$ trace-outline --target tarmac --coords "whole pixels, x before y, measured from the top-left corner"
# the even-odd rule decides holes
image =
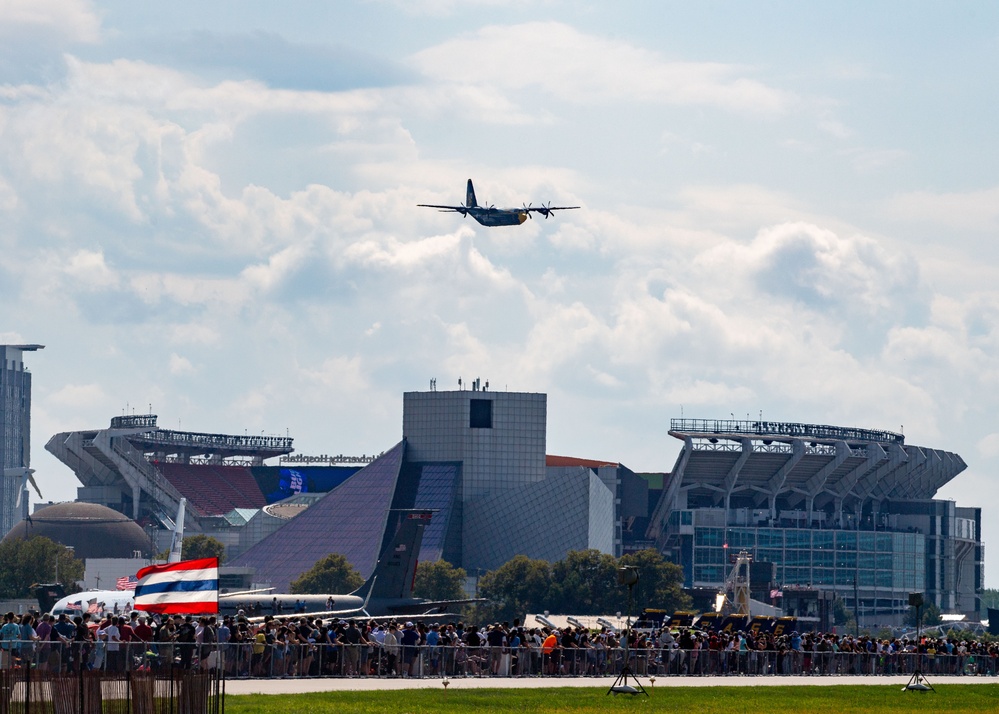
[[[617,680],[613,677],[461,677],[447,680],[436,678],[299,678],[225,680],[225,692],[232,695],[271,694],[347,691],[380,691],[418,689],[431,689],[444,690],[444,681],[448,682],[447,691],[470,689],[562,688],[598,688],[609,689]],[[641,677],[637,679],[650,693],[659,688],[686,687],[746,687],[867,685],[904,687],[910,682],[910,676],[725,676],[665,677]],[[975,676],[930,676],[926,678],[931,685],[944,684],[999,684],[997,677]]]

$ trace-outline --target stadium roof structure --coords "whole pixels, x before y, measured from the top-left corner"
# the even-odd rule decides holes
[[[933,498],[937,490],[966,468],[965,462],[955,453],[905,444],[904,436],[896,432],[800,423],[728,420],[672,419],[669,434],[685,443],[670,474],[665,478],[663,492],[646,532],[648,538],[660,540],[670,513],[678,508],[765,509],[775,518],[779,510],[806,512],[808,520],[815,511],[859,513],[869,500],[921,500]]]
[[[83,487],[110,501],[114,492],[131,495],[132,507],[124,510],[138,520],[144,511],[166,525],[176,511],[180,498],[186,498],[195,515],[214,516],[226,514],[236,508],[260,508],[266,505],[266,498],[246,467],[263,465],[264,460],[293,452],[291,437],[217,434],[160,429],[154,414],[113,417],[108,428],[59,433],[49,439],[46,449],[73,470]],[[191,464],[200,466],[196,473],[190,469]]]
[[[125,429],[134,430],[128,437],[129,443],[144,452],[168,455],[187,461],[196,456],[221,462],[234,457],[249,458],[258,464],[269,458],[291,454],[293,439],[289,437],[246,435],[231,435],[173,430],[158,428],[156,415],[115,416],[111,421],[111,429]]]

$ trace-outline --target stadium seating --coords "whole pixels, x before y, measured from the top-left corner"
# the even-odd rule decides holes
[[[161,474],[186,497],[191,505],[202,515],[218,515],[227,513],[236,508],[261,508],[266,504],[266,500],[248,468],[237,466],[192,465],[175,463],[160,463],[156,465]]]

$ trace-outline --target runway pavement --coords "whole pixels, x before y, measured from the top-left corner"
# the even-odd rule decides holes
[[[389,679],[367,678],[287,678],[283,679],[254,679],[226,680],[225,693],[235,695],[264,694],[279,694],[338,691],[379,691],[413,689],[445,689],[441,678],[401,678]],[[707,676],[703,677],[656,677],[654,683],[647,676],[638,679],[648,691],[666,687],[706,687],[729,686],[755,687],[778,686],[890,685],[903,687],[910,681],[910,676]],[[478,688],[506,689],[513,688],[537,688],[592,687],[608,689],[616,680],[612,677],[573,677],[551,678],[529,677],[469,677],[449,679],[448,691]],[[931,676],[927,677],[931,684],[995,684],[999,681],[996,677],[973,676]]]

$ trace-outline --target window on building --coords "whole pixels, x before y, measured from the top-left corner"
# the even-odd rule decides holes
[[[469,424],[470,428],[492,428],[492,400],[484,399],[472,399],[470,402],[470,417]]]

